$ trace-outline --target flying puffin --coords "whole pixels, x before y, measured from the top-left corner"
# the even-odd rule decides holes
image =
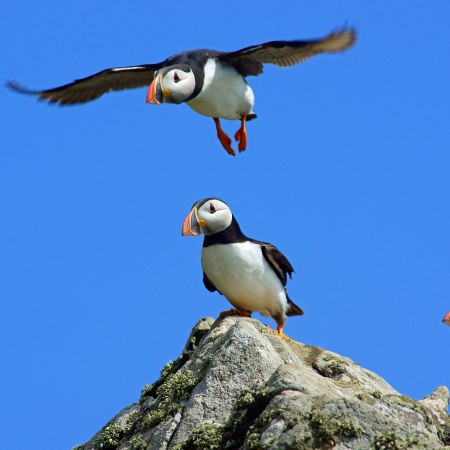
[[[287,275],[291,276],[294,270],[285,256],[273,245],[246,237],[242,232],[239,225],[225,202],[215,198],[206,198],[195,203],[183,223],[182,236],[196,236],[200,234],[205,234],[201,258],[203,273],[203,282],[207,290],[211,292],[217,291],[226,297],[233,306],[231,310],[222,312],[219,316],[239,315],[250,317],[252,312],[256,311],[267,317],[271,316],[277,323],[277,335],[282,338],[286,316],[304,315],[302,309],[293,303],[286,291]]]
[[[8,86],[18,92],[37,95],[40,99],[63,105],[68,105],[87,102],[100,97],[107,92],[149,86],[146,102],[158,105],[165,103],[186,103],[198,113],[214,118],[217,135],[224,149],[231,155],[236,155],[231,146],[232,139],[221,129],[220,119],[240,120],[241,125],[234,137],[238,142],[239,151],[245,150],[247,145],[246,121],[253,119],[256,115],[253,110],[254,94],[244,77],[261,75],[264,64],[274,64],[278,66],[285,67],[300,63],[320,53],[333,53],[345,50],[353,45],[357,36],[353,29],[345,28],[331,33],[324,38],[315,40],[273,41],[248,47],[232,52],[224,52],[213,50],[197,50],[183,52],[170,57],[160,63],[107,69],[65,85],[48,90],[36,91],[24,88],[14,82],[9,82]]]

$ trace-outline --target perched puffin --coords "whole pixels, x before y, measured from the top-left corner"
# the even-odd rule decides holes
[[[29,90],[9,81],[8,86],[18,92],[37,95],[41,99],[62,105],[69,105],[91,101],[108,92],[148,86],[147,102],[157,105],[164,103],[186,103],[198,113],[213,118],[216,126],[217,135],[224,149],[231,155],[236,155],[231,146],[232,139],[221,129],[220,118],[231,120],[240,120],[241,126],[234,136],[238,143],[239,152],[245,150],[247,145],[246,121],[253,119],[256,115],[253,110],[254,100],[253,92],[244,77],[261,75],[264,64],[274,64],[285,68],[304,61],[310,57],[322,53],[332,53],[346,50],[355,42],[356,34],[354,30],[345,28],[330,34],[324,38],[315,40],[273,41],[257,45],[250,46],[234,52],[223,52],[212,50],[202,50],[186,51],[170,57],[160,63],[107,69],[90,76],[56,88],[39,91]]]
[[[448,312],[447,313],[442,320],[445,324],[450,326],[450,311]]]
[[[205,234],[201,258],[203,273],[203,282],[206,288],[211,292],[217,291],[226,297],[233,306],[231,310],[222,312],[219,316],[224,317],[235,314],[250,317],[252,312],[256,311],[267,317],[271,316],[277,323],[277,335],[282,338],[286,316],[304,315],[302,309],[293,303],[286,291],[287,275],[291,276],[294,270],[285,256],[275,247],[268,243],[250,239],[244,235],[226,203],[216,198],[206,198],[195,203],[184,221],[182,228],[182,236],[196,236],[202,233]]]

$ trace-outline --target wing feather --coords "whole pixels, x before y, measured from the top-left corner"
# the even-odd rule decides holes
[[[293,267],[285,256],[274,246],[270,244],[266,243],[262,243],[261,246],[264,257],[274,270],[284,287],[287,282],[287,274],[291,278],[294,271]]]
[[[154,64],[128,67],[110,68],[84,78],[75,80],[71,83],[47,90],[37,91],[27,89],[13,82],[9,82],[8,85],[11,89],[21,93],[37,95],[40,99],[63,105],[69,105],[87,102],[96,99],[109,92],[135,88],[146,86],[150,84],[154,77],[154,72],[160,68],[163,63]]]
[[[225,53],[221,54],[219,58],[230,63],[238,69],[244,76],[251,75],[259,75],[262,71],[263,64],[273,64],[282,67],[288,67],[305,61],[311,57],[323,53],[333,53],[343,51],[347,49],[353,45],[356,39],[356,31],[353,29],[342,29],[331,33],[323,39],[305,41],[301,40],[287,41],[273,41],[257,45],[250,46],[234,52]]]

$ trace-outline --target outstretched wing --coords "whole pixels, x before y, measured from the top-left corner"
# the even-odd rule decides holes
[[[52,89],[39,91],[29,90],[13,82],[6,84],[12,89],[21,93],[38,95],[39,99],[63,105],[68,105],[86,102],[96,99],[108,92],[128,89],[142,87],[150,84],[154,77],[154,72],[162,67],[162,63],[155,64],[127,67],[123,67],[106,69],[88,77],[76,80],[71,83]]]
[[[287,281],[287,274],[291,278],[294,271],[292,266],[288,260],[277,248],[270,244],[266,243],[262,243],[261,246],[263,254],[266,260],[273,269],[284,286],[286,285]]]
[[[222,53],[219,57],[219,59],[226,61],[235,67],[243,76],[254,75],[258,75],[262,73],[264,64],[274,64],[281,67],[288,67],[305,61],[311,57],[323,53],[333,53],[343,51],[347,49],[353,45],[356,39],[356,30],[351,29],[342,29],[331,33],[323,39],[305,41],[301,40],[287,41],[273,41],[257,45],[250,46],[234,52]]]

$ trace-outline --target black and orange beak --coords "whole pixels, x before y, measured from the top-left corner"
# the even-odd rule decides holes
[[[202,219],[198,219],[197,209],[198,208],[194,207],[184,220],[182,228],[182,236],[197,236],[201,234],[201,226],[206,226],[206,222]]]
[[[146,99],[146,102],[152,104],[159,105],[164,102],[163,101],[163,96],[162,79],[161,75],[157,75],[152,82],[149,88]]]

